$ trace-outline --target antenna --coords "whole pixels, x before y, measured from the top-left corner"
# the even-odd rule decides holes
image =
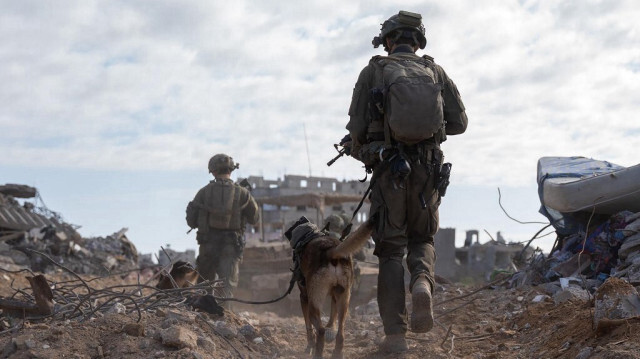
[[[312,174],[311,169],[311,165],[309,151],[308,142],[306,132],[306,127],[304,121],[303,124],[303,129],[305,141],[307,155],[309,172],[309,176],[310,178]]]

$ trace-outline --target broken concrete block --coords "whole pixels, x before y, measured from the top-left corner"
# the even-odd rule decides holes
[[[573,301],[585,301],[589,300],[589,294],[586,290],[579,288],[570,286],[560,291],[553,295],[553,299],[556,305],[570,300]]]
[[[542,295],[537,295],[533,298],[532,302],[535,303],[539,303],[544,301],[548,298],[551,298],[547,295],[541,294]]]
[[[603,319],[624,319],[640,315],[640,298],[635,288],[630,284],[624,280],[614,277],[610,277],[603,285],[599,287],[595,294],[594,324],[597,329],[599,322]]]
[[[640,250],[640,233],[638,233],[629,237],[628,237],[620,247],[618,251],[618,255],[620,259],[625,259],[631,254],[639,250]]]
[[[197,345],[197,336],[195,333],[188,329],[176,326],[174,326],[161,331],[161,339],[163,344],[170,347],[179,348],[195,348]]]
[[[583,254],[577,253],[568,260],[563,262],[558,265],[553,267],[552,270],[564,277],[572,277],[577,275],[581,273],[591,264],[591,260],[589,254]]]
[[[549,295],[553,295],[562,289],[558,282],[552,282],[550,283],[543,283],[537,286],[540,288],[546,293]]]

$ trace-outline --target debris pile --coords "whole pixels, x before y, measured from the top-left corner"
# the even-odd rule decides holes
[[[633,285],[640,285],[640,212],[634,213],[627,211],[622,211],[601,222],[590,226],[588,231],[579,231],[565,237],[559,237],[553,251],[547,256],[541,253],[534,258],[531,264],[525,271],[517,273],[512,280],[514,285],[538,285],[544,283],[554,283],[561,284],[560,280],[565,279],[570,283],[574,282],[593,292],[598,287],[608,278],[612,276],[624,279]]]
[[[31,287],[16,287],[10,300],[1,296],[8,293],[8,286],[0,291],[0,333],[9,335],[0,336],[0,357],[76,357],[80,358],[99,357],[129,358],[150,357],[204,358],[211,357],[276,357],[278,348],[273,342],[270,332],[254,327],[257,322],[244,313],[236,314],[228,312],[211,300],[202,300],[212,297],[208,292],[223,283],[206,281],[190,287],[167,290],[160,290],[145,284],[124,282],[118,275],[83,279],[64,270],[47,278],[43,275],[28,278]],[[21,275],[8,273],[13,276],[18,282]]]
[[[29,269],[45,273],[56,269],[53,261],[61,264],[76,273],[86,274],[104,275],[117,268],[120,272],[138,268],[138,253],[135,246],[126,238],[127,227],[107,237],[84,238],[75,230],[79,227],[65,222],[61,215],[48,209],[43,203],[38,191],[33,187],[15,184],[0,185],[0,265],[7,270]],[[34,203],[25,200],[21,202],[17,199],[34,199]]]

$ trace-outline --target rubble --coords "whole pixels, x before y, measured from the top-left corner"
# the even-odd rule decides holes
[[[582,231],[558,238],[557,244],[549,255],[539,254],[532,260],[529,267],[522,272],[516,274],[511,284],[520,287],[524,285],[548,285],[548,283],[565,283],[570,282],[587,290],[592,293],[609,277],[623,278],[628,282],[636,286],[640,285],[640,235],[637,228],[640,223],[640,213],[634,213],[627,211],[621,211],[598,223],[594,223],[588,232]]]
[[[65,222],[61,215],[48,209],[44,204],[37,189],[29,186],[13,184],[0,185],[0,267],[9,270],[28,269],[44,273],[49,273],[60,269],[53,264],[54,261],[79,274],[105,275],[114,270],[123,271],[133,270],[139,267],[139,256],[135,245],[126,238],[127,227],[108,236],[84,238],[76,231],[79,227]],[[21,202],[15,198],[35,200],[33,202],[25,201]]]
[[[604,319],[625,319],[640,316],[640,298],[637,291],[632,285],[625,281],[611,276],[603,285],[599,287],[595,294],[594,326],[598,329],[600,322]]]

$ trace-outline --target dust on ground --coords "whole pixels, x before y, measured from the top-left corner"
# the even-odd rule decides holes
[[[506,289],[502,287],[490,287],[472,294],[478,288],[459,284],[437,285],[434,295],[437,324],[431,332],[424,334],[408,333],[409,351],[400,355],[380,353],[377,348],[384,335],[375,302],[352,309],[346,323],[344,358],[589,358],[640,358],[640,322],[633,320],[598,336],[592,327],[593,307],[588,300],[571,300],[556,304],[550,297],[534,303],[534,298],[544,293],[536,287],[525,289]],[[290,316],[279,316],[271,312],[227,311],[221,316],[191,311],[183,304],[140,313],[134,311],[109,313],[83,321],[77,320],[44,319],[21,322],[17,331],[9,330],[17,322],[4,318],[0,324],[0,358],[260,358],[299,358],[310,357],[305,353],[306,341],[304,323],[298,306],[289,306]],[[16,289],[30,288],[24,274],[0,272],[0,297],[14,296]],[[105,287],[135,281],[132,277],[106,277],[93,285]],[[49,281],[68,281],[68,273],[46,274]],[[334,343],[327,343],[324,356],[330,358]]]

